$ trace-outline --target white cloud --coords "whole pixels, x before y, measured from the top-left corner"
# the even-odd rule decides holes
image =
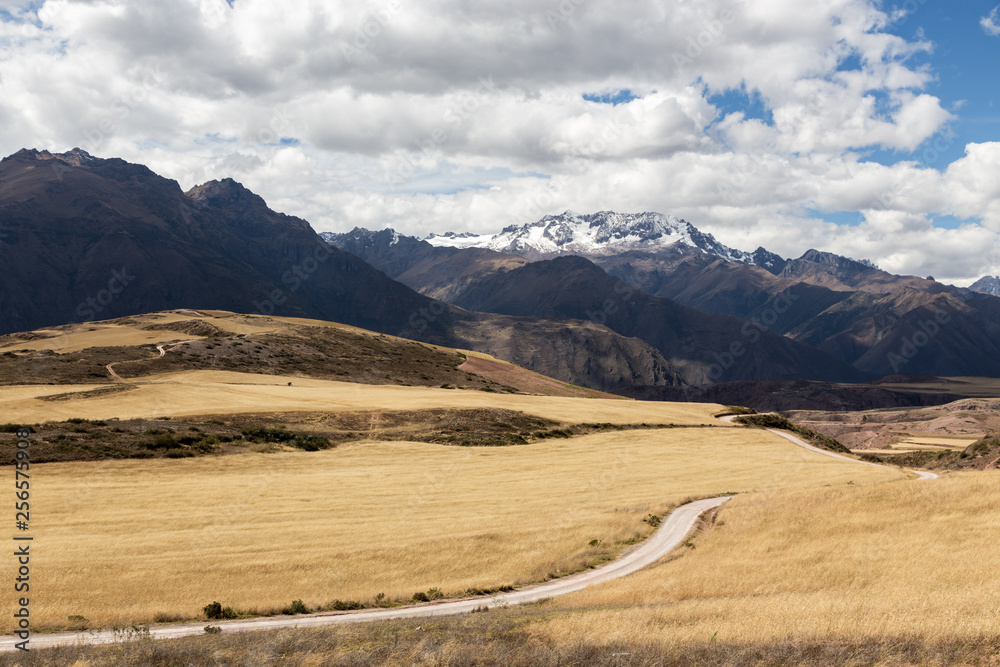
[[[504,3],[288,0],[280,5],[264,0],[173,0],[47,0],[42,5],[0,0],[15,21],[0,22],[0,154],[28,146],[61,150],[77,146],[142,163],[188,187],[224,175],[239,179],[278,209],[307,218],[319,229],[392,226],[417,235],[450,229],[488,231],[560,210],[658,210],[681,214],[740,248],[764,245],[789,256],[813,246],[874,259],[903,271],[961,279],[1000,265],[990,236],[1000,231],[998,151],[993,143],[969,145],[966,156],[949,166],[927,148],[947,140],[952,115],[930,91],[935,72],[913,62],[934,47],[920,36],[910,41],[884,31],[891,18],[872,0],[817,0],[806,7],[795,0],[720,0],[617,3],[607,0],[514,0]],[[616,106],[585,101],[582,93],[626,89],[641,97]],[[737,92],[756,99],[764,114],[734,112],[715,96]],[[860,227],[840,227],[812,217],[811,211],[859,211]],[[892,166],[864,162],[859,156],[872,149],[919,153]],[[976,249],[971,259],[920,251],[928,242],[948,249],[964,242]],[[937,214],[982,220],[958,229],[936,229],[928,222]]]
[[[992,9],[988,15],[981,17],[980,24],[986,33],[991,36],[1000,36],[1000,21],[998,21],[998,12],[1000,12],[1000,5]]]

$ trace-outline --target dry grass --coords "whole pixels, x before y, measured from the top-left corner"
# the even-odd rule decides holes
[[[912,435],[893,445],[894,448],[901,449],[924,450],[935,450],[946,449],[963,450],[977,441],[980,438],[974,437],[947,437],[943,436],[931,437],[922,437]]]
[[[317,379],[220,371],[184,371],[149,376],[135,380],[139,388],[122,395],[62,401],[55,403],[38,400],[39,396],[65,393],[65,388],[42,385],[0,387],[0,409],[6,421],[32,423],[78,417],[92,419],[134,419],[155,416],[189,416],[211,414],[252,413],[264,406],[273,411],[313,411],[379,409],[479,408],[494,407],[515,410],[561,422],[670,423],[681,425],[720,424],[712,416],[723,408],[713,404],[644,402],[622,400],[504,395],[475,391],[387,385],[366,385]],[[73,385],[73,390],[88,391],[100,385]]]
[[[177,333],[167,330],[153,331],[125,325],[91,324],[73,325],[65,330],[39,330],[39,334],[51,334],[51,337],[28,341],[20,340],[12,336],[5,337],[5,342],[0,343],[0,353],[12,350],[51,350],[59,354],[67,354],[95,347],[139,346],[177,340]],[[188,338],[201,338],[195,335]]]
[[[954,665],[996,665],[1000,647],[1000,636],[927,640],[907,635],[879,641],[853,640],[829,641],[785,639],[768,642],[730,643],[714,640],[684,642],[655,639],[648,643],[605,643],[584,636],[556,645],[534,630],[535,625],[554,614],[541,608],[492,609],[487,613],[464,616],[335,627],[211,635],[180,640],[124,641],[112,646],[74,646],[55,649],[34,649],[28,654],[0,654],[0,665],[31,667],[38,665],[71,665],[75,667],[214,667],[225,665],[256,667],[380,666],[409,667],[416,664],[446,667],[535,667],[541,665],[603,667],[787,667],[792,666],[837,667],[942,667]]]
[[[539,633],[558,644],[586,637],[595,642],[656,643],[717,641],[728,644],[827,641],[882,643],[907,636],[925,642],[973,641],[996,636],[1000,621],[1000,555],[995,547],[1000,528],[1000,473],[957,473],[935,481],[789,491],[741,496],[728,503],[718,515],[723,524],[696,539],[697,548],[634,576],[554,600],[551,608],[579,610],[540,626]]]
[[[400,600],[435,586],[447,593],[541,579],[603,558],[649,529],[640,520],[686,498],[726,492],[900,479],[900,472],[839,461],[794,447],[771,433],[738,429],[674,429],[598,434],[573,439],[507,448],[458,448],[416,443],[358,443],[323,452],[239,455],[220,458],[39,465],[33,468],[33,529],[39,549],[33,563],[33,627],[65,627],[68,615],[84,615],[93,627],[152,621],[157,616],[191,618],[213,598],[241,610],[281,608],[296,598],[315,608],[337,599],[370,602],[379,592]],[[631,402],[607,401],[617,407]]]

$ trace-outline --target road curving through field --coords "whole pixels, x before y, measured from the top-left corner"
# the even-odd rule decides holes
[[[778,429],[768,428],[767,430],[799,446],[814,452],[842,460],[860,464],[878,467],[892,467],[881,464],[858,460],[858,459],[834,452],[823,449],[810,444],[790,433]],[[909,470],[917,475],[917,480],[924,481],[938,479],[940,475],[929,471]],[[726,423],[733,423],[735,419],[738,415],[727,415],[719,418]]]
[[[575,592],[592,585],[623,577],[658,561],[682,543],[692,530],[701,515],[724,504],[731,496],[723,496],[690,502],[675,509],[652,535],[617,559],[602,566],[572,575],[489,597],[452,599],[407,606],[339,612],[323,612],[293,616],[261,617],[248,619],[157,625],[149,626],[149,638],[168,639],[203,635],[207,624],[217,627],[224,633],[290,628],[305,628],[395,619],[424,618],[470,613],[483,608],[520,605]],[[110,630],[83,632],[66,632],[34,635],[31,639],[32,649],[79,644],[108,644],[123,640],[123,635]],[[814,452],[863,465],[876,465],[815,447],[792,435],[776,429],[767,429],[799,446]],[[0,637],[0,652],[14,651],[18,639],[12,636]],[[926,471],[913,471],[920,480],[936,479],[939,475]],[[734,420],[731,416],[720,419],[730,423]]]
[[[154,639],[166,639],[204,635],[206,625],[215,626],[225,633],[287,628],[304,628],[395,619],[420,618],[464,614],[486,607],[501,607],[530,603],[578,591],[588,586],[626,576],[656,562],[682,543],[690,533],[701,515],[724,504],[731,497],[725,496],[690,502],[675,509],[652,535],[616,560],[599,567],[568,576],[489,597],[464,598],[391,608],[368,609],[348,612],[323,612],[294,616],[263,617],[243,620],[217,621],[149,626],[149,636]],[[30,640],[32,649],[79,644],[109,644],[122,640],[122,634],[107,630],[86,632],[68,632],[33,635]],[[17,638],[6,636],[0,639],[0,651],[14,651]]]

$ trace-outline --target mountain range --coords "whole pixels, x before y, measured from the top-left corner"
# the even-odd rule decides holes
[[[263,199],[232,179],[214,180],[187,190],[141,165],[94,157],[79,149],[61,154],[25,149],[0,161],[0,259],[6,267],[0,289],[0,334],[179,308],[192,308],[332,320],[414,340],[481,351],[573,384],[649,398],[725,383],[806,381],[859,382],[890,374],[1000,375],[1000,299],[914,277],[893,276],[869,263],[813,250],[791,260],[761,248],[751,253],[729,248],[684,220],[660,214],[564,213],[488,237],[451,233],[424,240],[387,230],[318,235],[306,221],[271,210]]]
[[[517,254],[529,259],[546,259],[565,254],[572,254],[591,257],[615,255],[629,251],[659,251],[677,245],[699,249],[705,252],[731,261],[760,266],[774,273],[781,272],[786,260],[762,247],[751,253],[730,248],[719,242],[710,234],[702,232],[690,223],[677,217],[651,212],[633,214],[608,211],[582,215],[569,211],[559,215],[549,215],[535,222],[519,226],[510,226],[493,236],[447,233],[440,235],[432,234],[425,239],[430,245],[459,248],[483,248],[502,253]]]
[[[607,289],[574,289],[580,279],[581,265],[563,262],[545,270],[548,284],[534,276],[544,269],[528,267],[575,254],[642,293],[699,311],[694,320],[708,315],[729,316],[811,348],[814,360],[835,357],[869,379],[894,374],[937,375],[995,375],[1000,373],[1000,301],[973,290],[947,286],[930,279],[889,274],[872,263],[811,249],[795,260],[783,258],[760,247],[751,254],[728,248],[685,221],[654,213],[626,215],[605,212],[582,216],[570,212],[489,236],[450,233],[422,240],[387,230],[371,232],[359,228],[345,234],[324,234],[325,240],[362,258],[418,291],[472,309],[523,315],[570,316],[598,312]],[[689,353],[665,332],[670,326],[650,326],[624,318],[641,316],[626,309],[607,319],[608,326],[623,334],[637,336],[659,349],[697,385],[720,379],[717,358],[707,365],[689,364]],[[782,364],[762,366],[744,352],[721,380],[766,379],[769,371],[784,377]],[[686,318],[674,316],[675,331],[703,331],[697,327],[686,329]],[[723,346],[714,339],[710,346],[728,363]],[[648,312],[659,312],[659,301],[643,305]],[[716,332],[727,330],[719,320],[708,327]],[[737,336],[730,340],[740,344],[747,342]]]
[[[475,313],[419,294],[356,257],[325,244],[306,221],[272,211],[261,198],[231,179],[211,181],[184,192],[176,182],[157,175],[146,167],[116,159],[99,159],[78,149],[62,154],[25,149],[0,161],[0,260],[5,268],[0,290],[0,334],[178,308],[210,309],[330,320],[417,340],[482,351],[568,382],[605,390],[644,385],[652,387],[683,383],[680,373],[653,347],[589,322],[576,323]]]

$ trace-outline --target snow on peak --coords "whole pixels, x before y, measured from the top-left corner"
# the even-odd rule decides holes
[[[457,247],[481,247],[500,252],[519,254],[535,259],[567,254],[598,256],[618,254],[632,250],[658,250],[678,244],[698,249],[731,261],[752,264],[782,262],[781,258],[760,249],[753,254],[729,248],[720,243],[710,234],[703,233],[687,221],[673,216],[650,212],[632,214],[607,211],[590,214],[578,214],[570,210],[558,215],[548,215],[535,222],[507,227],[494,236],[449,233],[442,236],[432,235],[426,239],[431,245]]]
[[[450,231],[443,234],[431,234],[425,238],[423,240],[434,246],[441,247],[467,248],[476,247],[486,247],[486,244],[494,237],[491,235],[482,235],[471,232],[457,233]]]

